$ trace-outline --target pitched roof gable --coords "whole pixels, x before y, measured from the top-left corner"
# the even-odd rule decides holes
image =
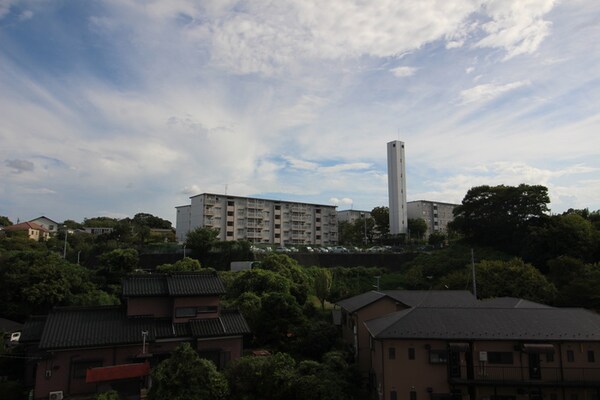
[[[475,306],[478,300],[468,291],[448,290],[387,290],[385,291],[371,291],[337,302],[340,307],[351,313],[356,311],[385,297],[390,298],[409,307],[425,307],[448,306],[458,307]]]
[[[49,231],[40,225],[36,223],[32,222],[24,222],[20,223],[4,227],[3,229],[9,231],[26,230],[30,229],[37,230],[44,232],[49,232]]]

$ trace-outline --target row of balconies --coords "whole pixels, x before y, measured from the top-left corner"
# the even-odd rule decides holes
[[[454,377],[450,368],[450,383],[478,383],[501,384],[512,385],[520,383],[534,384],[535,383],[548,385],[553,384],[559,385],[564,384],[585,383],[594,386],[600,387],[600,368],[576,368],[542,367],[535,368],[523,367],[512,367],[480,365],[474,367],[470,374],[466,366],[460,366],[460,374],[458,369],[455,370]]]

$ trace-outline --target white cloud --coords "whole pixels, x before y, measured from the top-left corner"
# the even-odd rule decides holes
[[[484,101],[488,101],[500,96],[507,92],[526,86],[531,85],[531,81],[525,80],[523,81],[514,82],[502,85],[490,83],[491,84],[483,84],[461,91],[460,95],[462,99],[462,104]]]
[[[390,70],[396,77],[406,77],[414,75],[418,68],[405,66],[399,66],[401,67],[397,67]]]

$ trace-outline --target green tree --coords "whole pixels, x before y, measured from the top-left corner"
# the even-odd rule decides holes
[[[0,255],[0,307],[4,317],[21,320],[32,314],[45,314],[54,306],[62,306],[74,304],[78,296],[97,290],[96,286],[92,283],[90,273],[87,269],[70,263],[57,254],[39,251],[10,251]]]
[[[132,222],[135,225],[139,225],[146,226],[153,229],[172,229],[172,223],[159,217],[146,213],[138,213],[133,217]]]
[[[150,400],[214,400],[227,399],[229,392],[228,383],[224,375],[218,371],[212,362],[199,357],[198,353],[187,343],[183,343],[176,348],[171,357],[158,364],[151,373],[153,384],[148,395]]]
[[[13,224],[8,217],[4,216],[0,216],[0,227],[3,226],[9,226],[13,225]]]
[[[267,344],[278,346],[286,342],[292,337],[296,335],[298,327],[302,326],[304,322],[302,310],[296,301],[294,297],[287,293],[275,292],[270,292],[261,297],[261,309],[255,333],[257,342],[262,345]]]
[[[546,187],[538,185],[530,185],[522,184],[516,187],[503,185],[497,186],[480,186],[471,188],[465,196],[461,204],[454,209],[454,220],[450,225],[451,229],[455,230],[464,235],[471,242],[488,245],[507,250],[516,255],[529,229],[533,225],[548,212],[549,199]]]
[[[293,358],[289,354],[283,353],[277,353],[271,356],[259,357],[246,356],[232,362],[225,371],[231,390],[231,399],[242,400],[286,400],[294,398],[293,385],[296,374],[296,364]]]
[[[446,240],[446,236],[443,232],[435,231],[430,234],[428,238],[428,243],[433,246],[438,247],[442,247]]]
[[[116,249],[103,254],[99,258],[100,267],[98,271],[98,275],[104,278],[106,285],[111,285],[120,284],[121,279],[128,274],[133,272],[137,268],[139,261],[139,256],[137,250],[130,248],[123,249]]]
[[[181,260],[179,260],[172,264],[163,264],[156,267],[157,272],[165,273],[176,272],[193,272],[202,270],[201,265],[199,261],[189,257],[185,257]]]
[[[275,272],[291,281],[290,292],[296,299],[299,305],[305,304],[309,292],[311,288],[311,284],[310,279],[304,268],[303,268],[293,259],[284,254],[270,253],[262,260],[258,267],[260,269],[267,270]]]
[[[216,242],[219,234],[219,231],[215,229],[206,227],[200,227],[191,231],[187,234],[186,243],[186,247],[193,250],[200,259],[205,258]]]
[[[292,282],[288,279],[275,272],[263,269],[252,269],[243,271],[237,274],[227,289],[227,297],[234,299],[244,293],[249,292],[254,293],[260,297],[264,294],[272,292],[285,293],[289,295]]]
[[[427,230],[427,226],[426,221],[421,218],[416,219],[408,219],[407,224],[408,222],[408,229],[412,238],[416,238],[422,240]]]
[[[380,206],[372,209],[370,217],[374,219],[375,229],[379,237],[384,237],[389,235],[389,207]]]
[[[327,269],[323,268],[318,268],[314,276],[314,284],[315,294],[319,300],[323,311],[324,309],[325,300],[329,299],[331,293],[332,281],[332,276],[331,272]]]

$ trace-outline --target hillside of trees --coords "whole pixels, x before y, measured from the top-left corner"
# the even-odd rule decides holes
[[[362,398],[360,382],[352,365],[350,354],[340,340],[339,333],[331,321],[330,307],[336,301],[373,289],[472,289],[472,263],[475,265],[478,298],[513,296],[557,306],[574,306],[600,310],[600,212],[584,209],[555,214],[548,213],[549,200],[545,186],[481,186],[470,189],[456,213],[447,236],[436,235],[433,244],[391,272],[379,267],[334,267],[302,266],[286,255],[273,253],[254,255],[248,242],[218,242],[215,230],[201,228],[191,232],[186,243],[186,255],[170,236],[152,236],[151,229],[170,229],[170,223],[147,214],[138,214],[132,219],[89,218],[82,223],[64,221],[72,233],[63,232],[45,242],[36,242],[16,233],[0,235],[0,317],[23,322],[29,315],[44,314],[55,306],[79,305],[83,306],[119,304],[121,278],[129,273],[144,273],[139,256],[156,248],[176,254],[176,261],[159,265],[156,270],[160,272],[192,271],[207,268],[216,268],[228,289],[223,304],[241,309],[254,333],[246,341],[247,349],[268,349],[274,356],[265,358],[247,356],[233,363],[225,371],[216,371],[182,347],[152,374],[156,385],[149,398],[162,398],[164,391],[172,392],[169,382],[172,371],[191,369],[200,377],[192,383],[194,390],[210,390],[214,398],[280,399],[287,398],[340,398],[353,399]],[[384,234],[386,208],[373,209],[373,219],[366,221],[369,244],[383,244],[391,239]],[[253,269],[237,272],[222,270],[232,260],[257,260]],[[340,226],[349,240],[364,240],[364,221],[355,226]],[[113,227],[112,233],[98,236],[74,233],[83,226]],[[407,252],[426,244],[423,235],[411,238]],[[2,359],[0,369],[16,371],[13,360]],[[253,377],[260,374],[269,385],[258,385]],[[11,223],[6,217],[0,217],[4,226]],[[185,391],[179,398],[192,398]],[[412,221],[417,233],[420,223]]]

